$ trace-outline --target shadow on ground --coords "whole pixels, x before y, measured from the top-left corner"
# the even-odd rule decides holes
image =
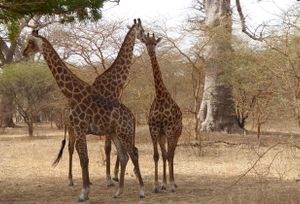
[[[178,179],[177,181],[178,187],[177,192],[173,193],[168,190],[165,192],[156,194],[152,192],[152,177],[144,177],[146,198],[142,199],[138,199],[138,182],[133,178],[125,178],[125,189],[124,193],[120,198],[114,199],[112,196],[116,187],[108,188],[104,187],[104,178],[95,178],[91,187],[90,200],[85,203],[300,203],[300,184],[295,181],[281,181],[277,179],[267,179],[261,180],[251,177],[246,177],[239,183],[229,188],[228,187],[233,184],[236,178],[229,178],[206,176],[176,175]],[[0,181],[0,204],[17,203],[77,203],[77,197],[80,191],[80,179],[75,180],[76,183],[74,187],[68,187],[66,179],[58,178],[33,178],[29,180],[7,181],[5,180]]]

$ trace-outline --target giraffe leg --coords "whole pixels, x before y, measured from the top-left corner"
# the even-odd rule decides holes
[[[129,159],[126,151],[122,144],[121,144],[119,140],[115,139],[114,138],[114,142],[118,153],[118,155],[120,162],[121,167],[120,176],[119,186],[117,192],[115,193],[113,197],[116,198],[120,196],[123,192],[124,186],[124,180],[126,167],[128,160]]]
[[[163,185],[161,186],[161,190],[166,190],[167,183],[166,174],[166,165],[168,157],[168,156],[165,145],[165,136],[163,136],[159,138],[159,142],[162,154],[163,164]]]
[[[119,156],[117,156],[114,170],[114,175],[113,180],[117,182],[119,182],[119,177],[118,179],[119,174],[118,176],[119,172],[119,165],[120,161],[119,160]]]
[[[158,167],[159,155],[157,145],[157,140],[156,140],[152,142],[154,143],[153,144],[154,152],[153,157],[155,165],[155,173],[154,188],[154,192],[157,193],[161,191],[160,186],[159,188],[158,175]]]
[[[134,171],[139,181],[140,187],[139,197],[142,198],[146,197],[145,196],[144,193],[144,185],[142,177],[140,171],[138,159],[138,149],[136,147],[132,146],[131,146],[128,151],[129,154],[134,166]]]
[[[115,185],[114,184],[111,178],[110,169],[110,162],[111,146],[111,139],[110,139],[106,137],[105,140],[105,147],[106,163],[106,185],[107,187],[111,187]]]
[[[177,142],[174,138],[170,138],[170,140],[168,140],[168,154],[169,170],[169,180],[172,192],[176,192],[177,185],[176,184],[174,178],[174,159],[175,151],[177,143]]]
[[[89,162],[88,155],[86,139],[85,135],[80,135],[76,140],[75,146],[79,156],[82,173],[83,187],[80,194],[78,201],[81,202],[89,199],[88,194],[89,196],[89,189],[90,184],[88,166]]]
[[[69,171],[68,176],[69,182],[69,186],[73,186],[74,185],[73,181],[72,168],[72,164],[74,149],[75,144],[75,140],[74,133],[71,127],[68,127],[69,139],[68,149],[69,153]]]

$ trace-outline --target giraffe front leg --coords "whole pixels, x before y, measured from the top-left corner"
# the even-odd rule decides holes
[[[106,185],[107,187],[111,187],[115,185],[114,184],[111,178],[110,169],[110,162],[111,146],[111,141],[110,139],[106,137],[105,140],[105,147],[106,163]]]
[[[88,200],[89,198],[90,184],[88,166],[89,162],[87,148],[86,140],[85,135],[80,135],[76,141],[76,142],[75,146],[79,156],[81,168],[82,168],[82,175],[83,187],[80,194],[78,201],[81,202]]]
[[[166,190],[167,183],[166,172],[166,165],[168,157],[168,154],[166,150],[165,143],[165,138],[166,140],[165,136],[161,136],[163,137],[160,137],[159,142],[162,154],[163,164],[163,184],[161,186],[161,190],[164,191]]]
[[[161,192],[161,188],[158,181],[158,167],[159,155],[157,145],[157,141],[155,141],[154,143],[153,141],[154,152],[153,157],[155,165],[155,171],[154,186],[154,193],[158,193]]]
[[[139,196],[140,198],[144,198],[145,197],[144,190],[144,185],[142,177],[140,171],[138,159],[138,149],[136,147],[132,146],[131,146],[128,152],[132,161],[134,165],[134,170],[135,174],[139,181],[140,187]]]

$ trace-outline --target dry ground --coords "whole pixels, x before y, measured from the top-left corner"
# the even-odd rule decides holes
[[[175,163],[175,178],[178,186],[177,193],[171,193],[169,189],[165,192],[157,194],[152,193],[154,168],[152,156],[152,147],[147,126],[137,128],[136,138],[140,156],[140,164],[145,184],[145,199],[138,199],[138,183],[133,174],[131,161],[128,165],[125,180],[125,191],[121,198],[115,199],[111,198],[116,188],[105,188],[105,167],[103,161],[103,141],[94,136],[88,136],[88,145],[90,160],[90,176],[93,183],[91,187],[90,200],[85,203],[300,203],[300,182],[295,181],[299,178],[300,168],[300,150],[292,145],[300,145],[300,130],[296,127],[292,127],[285,124],[274,127],[267,127],[268,131],[262,135],[261,146],[258,145],[254,134],[244,135],[207,134],[203,135],[203,147],[201,154],[198,145],[191,145],[187,143],[195,143],[188,135],[186,131],[184,131],[176,152]],[[74,167],[75,187],[68,187],[67,173],[68,155],[66,150],[61,162],[55,169],[51,165],[59,149],[63,133],[46,125],[39,125],[36,129],[36,136],[28,139],[25,128],[9,129],[0,136],[0,203],[76,203],[81,187],[81,175],[77,153],[74,157]],[[258,157],[268,151],[260,160]],[[113,163],[115,160],[115,153],[113,153]]]

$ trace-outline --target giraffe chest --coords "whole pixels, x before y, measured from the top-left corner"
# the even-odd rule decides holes
[[[149,123],[154,124],[160,124],[164,126],[174,123],[176,121],[181,121],[182,116],[179,108],[176,103],[172,100],[160,100],[156,98],[153,102],[149,113]]]

